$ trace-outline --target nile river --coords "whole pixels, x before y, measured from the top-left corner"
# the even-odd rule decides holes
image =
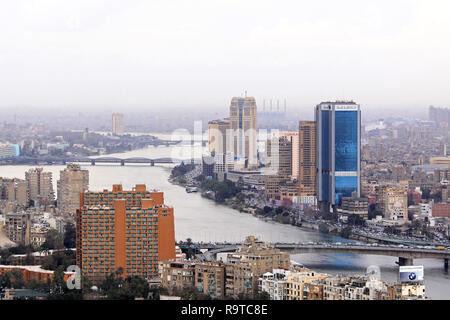
[[[341,238],[305,230],[292,226],[263,221],[249,214],[242,213],[204,198],[198,193],[186,193],[183,187],[169,183],[170,166],[128,165],[123,166],[98,164],[94,166],[86,164],[84,168],[89,170],[89,190],[102,190],[106,188],[110,189],[113,184],[121,183],[125,189],[131,188],[136,184],[146,184],[148,188],[164,191],[165,203],[174,207],[176,241],[183,240],[190,238],[194,241],[213,241],[218,242],[225,241],[236,242],[244,240],[247,235],[254,235],[263,241],[274,242],[295,242],[322,241],[347,242]],[[395,263],[397,258],[371,255],[333,254],[297,254],[291,256],[292,259],[312,269],[333,274],[341,273],[346,274],[354,273],[363,274],[368,266],[377,264],[381,269],[382,279],[392,282],[397,280],[398,267]],[[444,271],[442,260],[418,259],[414,263],[425,266],[425,280],[427,295],[433,299],[450,299],[450,275]],[[186,152],[185,148],[160,146],[137,150],[120,154],[108,155],[122,158],[141,157],[159,158],[173,155],[176,150]],[[13,177],[24,178],[24,172],[34,166],[24,166],[0,166],[0,177]],[[56,181],[59,177],[59,172],[64,166],[43,166],[45,170],[53,173],[53,181],[56,195]]]

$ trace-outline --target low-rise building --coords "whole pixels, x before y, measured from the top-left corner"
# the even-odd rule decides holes
[[[172,293],[177,289],[181,289],[187,287],[194,286],[195,280],[195,264],[191,262],[185,261],[167,261],[163,262],[159,262],[159,278],[161,281],[162,286],[169,290],[170,293]]]
[[[195,264],[194,285],[200,293],[206,294],[214,298],[224,298],[225,294],[225,267],[224,263],[220,262],[205,262]]]

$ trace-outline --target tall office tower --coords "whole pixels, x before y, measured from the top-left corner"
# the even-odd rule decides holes
[[[282,131],[281,133],[280,131],[280,136],[286,137],[291,143],[292,149],[292,153],[291,151],[292,156],[291,160],[292,168],[292,174],[291,172],[292,177],[296,178],[297,180],[299,173],[299,132],[293,131]]]
[[[113,189],[100,192],[88,191],[80,195],[80,207],[77,211],[77,229],[76,246],[77,264],[87,278],[94,282],[100,281],[120,267],[123,271],[123,277],[132,276],[138,276],[149,279],[158,276],[158,262],[175,259],[175,241],[173,208],[165,205],[163,193],[158,191],[148,191],[145,185],[136,185],[131,191],[122,189],[122,185],[113,185]]]
[[[233,97],[230,106],[230,119],[233,138],[233,151],[235,159],[245,163],[245,167],[250,168],[254,168],[258,166],[257,157],[257,111],[256,102],[254,97]]]
[[[234,165],[233,161],[232,150],[232,140],[231,123],[227,118],[222,120],[216,120],[208,122],[209,146],[209,151],[214,161],[214,165],[213,170],[215,175],[219,180],[223,180],[225,178],[228,171],[233,170]]]
[[[42,168],[29,169],[25,174],[25,179],[27,182],[28,195],[28,199],[36,203],[37,202],[44,205],[49,204],[55,200],[54,195],[52,179],[52,172],[44,172]]]
[[[353,102],[341,101],[334,102],[324,102],[316,106],[315,118],[316,122],[317,164],[317,193],[322,209],[329,208],[328,203],[333,206],[341,204],[341,197],[352,197],[352,192],[357,191],[356,197],[360,198],[360,150],[361,140],[360,125],[361,121],[360,106]]]
[[[230,142],[226,135],[231,133],[230,130],[231,126],[229,121],[226,119],[223,120],[213,120],[208,123],[209,147],[209,153],[215,153],[222,154],[227,152],[228,148],[227,147],[227,142]]]
[[[292,142],[285,136],[280,136],[278,144],[278,155],[272,155],[272,159],[274,156],[278,158],[278,176],[290,177],[292,174]],[[276,160],[273,162],[276,163]]]
[[[76,211],[80,206],[80,193],[84,193],[88,190],[89,180],[89,171],[81,169],[80,165],[76,164],[68,164],[66,169],[60,171],[60,178],[57,182],[57,205],[60,211],[64,213],[69,213],[74,215]]]
[[[299,121],[299,172],[298,176],[299,194],[301,196],[316,196],[316,121]]]
[[[120,136],[124,134],[124,127],[123,114],[121,113],[113,113],[112,116],[112,134],[115,135]]]

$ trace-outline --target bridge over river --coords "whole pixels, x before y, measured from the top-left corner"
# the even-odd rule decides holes
[[[330,253],[339,253],[363,255],[378,255],[398,257],[398,263],[400,266],[413,265],[413,259],[444,259],[444,268],[448,271],[448,261],[450,258],[450,250],[446,249],[439,249],[435,248],[431,249],[412,247],[393,246],[385,245],[369,245],[339,244],[333,243],[311,244],[281,243],[273,243],[274,247],[286,252],[294,254],[319,253],[325,254]],[[206,244],[197,246],[201,249],[209,249],[203,255],[205,259],[211,261],[215,259],[218,253],[223,252],[235,252],[240,246],[235,244],[219,245],[221,244],[210,245]]]
[[[81,163],[85,163],[95,165],[99,163],[116,164],[123,166],[128,163],[139,164],[148,164],[152,166],[156,164],[178,164],[182,162],[189,163],[194,163],[196,164],[201,163],[201,159],[186,159],[164,158],[157,158],[135,157],[130,158],[104,157],[98,157],[94,158],[90,157],[66,157],[64,158],[52,156],[46,156],[32,157],[23,156],[19,157],[7,158],[2,159],[2,163],[13,164],[31,164],[35,165],[44,164],[52,165],[54,164]]]

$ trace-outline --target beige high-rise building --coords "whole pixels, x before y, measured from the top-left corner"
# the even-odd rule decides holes
[[[19,205],[24,206],[28,206],[29,202],[28,197],[27,187],[27,183],[25,180],[21,180],[16,178],[12,179],[4,179],[2,185],[2,198],[9,201],[16,201]]]
[[[408,204],[407,191],[404,187],[400,186],[378,186],[377,189],[377,201],[380,211],[384,214],[384,218],[388,220],[402,221],[406,221],[408,218]]]
[[[278,147],[279,153],[278,151],[278,155],[273,155],[272,153],[272,158],[275,156],[278,156],[278,175],[286,177],[290,177],[292,174],[292,143],[289,138],[285,136],[281,136],[279,139]]]
[[[69,164],[65,169],[60,171],[60,180],[57,181],[57,205],[60,211],[66,213],[75,214],[77,209],[80,208],[80,193],[84,193],[88,190],[89,180],[89,171],[81,169],[80,165],[76,164]]]
[[[44,172],[42,167],[28,170],[25,174],[25,178],[27,182],[28,198],[33,201],[37,201],[41,204],[47,205],[54,201],[54,194],[52,180],[52,172]]]
[[[123,114],[121,113],[113,113],[112,116],[112,134],[115,135],[120,136],[124,134],[124,127]]]
[[[233,97],[230,106],[230,119],[232,132],[233,150],[234,155],[238,161],[244,164],[248,168],[254,168],[258,166],[257,155],[257,112],[256,101],[254,97]]]
[[[233,170],[234,166],[233,158],[232,153],[232,138],[231,123],[227,118],[222,120],[213,120],[208,123],[209,147],[209,151],[211,154],[213,160],[214,158],[214,172],[217,176],[219,180],[223,179],[228,171]]]
[[[226,119],[222,120],[213,120],[208,123],[209,145],[209,153],[223,154],[229,151],[227,145],[230,141],[230,139],[227,139],[227,134],[230,134],[231,125],[229,120]]]
[[[299,132],[298,132],[282,131],[284,132],[280,132],[280,135],[287,138],[290,142],[292,147],[291,157],[292,156],[291,160],[292,166],[292,174],[291,172],[292,177],[297,178],[298,178],[299,172]]]
[[[299,194],[301,196],[316,196],[316,121],[299,121],[299,172],[298,176]]]

